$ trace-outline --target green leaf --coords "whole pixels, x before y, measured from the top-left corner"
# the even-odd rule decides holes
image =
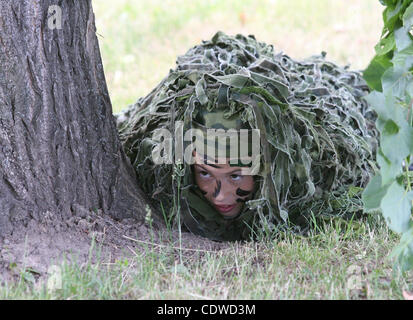
[[[397,68],[405,70],[406,72],[412,68],[413,64],[413,45],[410,45],[404,49],[395,53],[391,61],[393,64],[395,68]]]
[[[383,153],[381,149],[380,148],[377,154],[377,162],[380,167],[380,172],[382,176],[382,185],[386,185],[394,181],[398,175],[399,176],[402,172],[402,167],[401,162],[399,163],[392,163]]]
[[[406,120],[406,125],[398,126],[399,130],[395,134],[391,134],[385,130],[380,130],[382,135],[381,138],[381,146],[383,153],[391,162],[395,164],[399,164],[412,152],[413,146],[413,131],[412,127],[408,126]]]
[[[413,42],[411,38],[409,33],[410,29],[410,27],[405,27],[405,26],[400,28],[395,31],[395,38],[397,50],[399,51],[403,50],[411,45]]]
[[[400,128],[399,127],[393,120],[387,120],[384,126],[383,134],[384,133],[386,135],[393,135],[398,133]]]
[[[376,174],[370,181],[366,187],[362,194],[362,200],[366,211],[376,210],[380,208],[381,200],[385,195],[389,186],[389,185],[382,186],[382,178],[380,174]]]
[[[399,244],[393,250],[390,257],[395,258],[397,263],[400,267],[402,271],[407,271],[413,269],[413,226],[411,225],[407,232],[403,233]]]
[[[405,11],[403,15],[403,26],[408,29],[410,29],[413,25],[413,1]]]
[[[395,51],[394,50],[396,46],[394,33],[390,33],[386,38],[381,39],[379,43],[375,46],[375,50],[377,55],[382,55],[386,54],[391,51]]]
[[[413,81],[409,83],[406,89],[406,94],[405,99],[406,97],[405,103],[407,104],[411,103],[411,102],[413,99]],[[410,113],[410,117],[412,116]],[[410,123],[412,123],[411,121]]]
[[[383,91],[386,95],[388,93],[398,98],[403,98],[404,94],[405,94],[406,88],[409,82],[412,81],[412,75],[403,68],[399,68],[389,67],[384,73],[382,77],[382,85]]]
[[[386,119],[388,118],[384,116],[387,114],[386,103],[386,99],[385,95],[381,92],[375,91],[371,91],[366,97],[365,95],[365,99],[372,108],[376,111],[378,115]]]
[[[391,165],[401,165],[402,161],[411,153],[413,153],[413,128],[407,123],[407,109],[398,104],[394,96],[391,94],[386,95],[376,91],[374,91],[365,97],[367,101],[378,114],[376,125],[381,134],[380,144],[383,155],[387,158]],[[389,123],[390,119],[394,123]],[[386,88],[388,92],[391,89]],[[395,125],[397,125],[398,129],[397,131]]]
[[[379,0],[382,5],[389,7],[394,7],[396,4],[398,0]]]
[[[390,32],[394,30],[396,25],[401,22],[402,15],[407,5],[408,7],[408,1],[399,1],[395,1],[389,2],[385,5],[389,6],[384,10],[383,14],[384,28],[385,29],[389,30]]]
[[[399,0],[379,0],[382,5],[385,6],[394,7],[396,3]]]
[[[371,61],[367,68],[363,71],[363,77],[366,81],[369,86],[372,90],[382,91],[381,78],[383,74],[388,68],[392,66],[392,64],[388,55],[376,55]]]
[[[410,228],[411,214],[411,203],[410,196],[398,182],[394,181],[390,186],[387,191],[386,195],[382,198],[381,205],[382,213],[387,222],[388,226],[395,232],[400,233],[406,232]]]

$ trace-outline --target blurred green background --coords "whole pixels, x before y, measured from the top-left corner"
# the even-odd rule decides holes
[[[383,8],[378,0],[217,0],[116,0],[94,0],[93,5],[96,18],[97,30],[105,72],[114,112],[117,112],[149,93],[175,66],[176,57],[183,54],[193,46],[212,37],[219,29],[230,35],[241,33],[245,35],[254,34],[257,40],[274,45],[275,51],[282,51],[294,59],[299,59],[326,51],[327,59],[341,65],[350,64],[352,69],[364,69],[374,54],[374,45],[378,42],[382,27],[381,13]]]

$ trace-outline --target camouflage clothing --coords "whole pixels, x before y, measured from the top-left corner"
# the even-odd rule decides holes
[[[375,116],[362,98],[367,92],[367,87],[358,72],[352,72],[326,61],[323,54],[298,62],[281,53],[274,53],[273,47],[256,41],[254,37],[238,35],[233,38],[219,32],[209,41],[205,41],[177,59],[177,67],[147,96],[141,99],[117,116],[119,132],[125,150],[137,172],[138,182],[144,191],[151,195],[155,202],[168,218],[172,217],[195,233],[217,240],[235,240],[248,238],[253,230],[273,232],[291,222],[296,230],[304,230],[311,215],[339,215],[343,208],[342,196],[352,194],[367,183],[374,168],[374,157],[377,146],[377,132],[374,127]],[[230,126],[260,129],[261,136],[261,169],[256,178],[257,187],[253,199],[247,202],[239,215],[232,219],[225,218],[210,205],[194,182],[191,166],[184,163],[180,165],[168,164],[154,165],[150,153],[159,142],[153,139],[154,129],[165,128],[176,135],[174,123],[182,120],[184,131],[195,126],[198,118],[208,119],[208,113],[214,114],[220,110],[222,119],[211,116],[210,123],[222,123],[223,128]]]

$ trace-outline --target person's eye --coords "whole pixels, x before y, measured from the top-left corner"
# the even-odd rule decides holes
[[[242,176],[237,174],[231,174],[230,176],[233,181],[237,181],[241,180]]]
[[[209,178],[210,176],[210,174],[208,172],[204,171],[200,171],[199,173],[201,177],[205,178]]]

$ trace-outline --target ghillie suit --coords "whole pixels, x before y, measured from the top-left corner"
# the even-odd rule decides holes
[[[139,100],[117,116],[118,127],[124,148],[137,172],[139,185],[150,195],[167,220],[182,223],[193,232],[217,240],[231,240],[246,239],[252,234],[262,231],[270,233],[288,226],[289,230],[304,232],[313,216],[340,216],[362,210],[361,202],[358,196],[360,189],[366,185],[374,168],[374,157],[377,146],[377,132],[374,126],[375,116],[362,97],[369,91],[359,72],[349,71],[325,60],[325,54],[298,62],[281,53],[274,53],[273,46],[259,42],[252,36],[239,35],[231,37],[219,32],[209,41],[204,41],[177,59],[177,67],[147,96]],[[191,166],[184,163],[156,165],[152,161],[151,152],[159,142],[152,138],[156,128],[164,128],[174,133],[174,121],[183,121],[185,129],[192,128],[194,121],[200,114],[201,109],[206,119],[209,114],[221,114],[223,129],[239,122],[251,128],[258,128],[261,133],[261,169],[254,198],[246,202],[241,213],[233,219],[226,219],[211,206],[194,183]]]

